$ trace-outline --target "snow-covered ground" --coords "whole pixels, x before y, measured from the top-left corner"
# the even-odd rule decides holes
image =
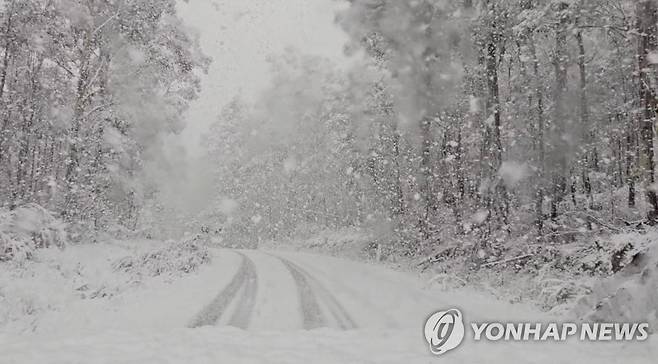
[[[352,363],[432,363],[443,361],[454,363],[652,363],[658,355],[658,342],[653,337],[643,343],[585,343],[574,341],[555,343],[493,343],[465,341],[460,347],[441,358],[431,356],[422,333],[425,318],[434,311],[459,306],[468,320],[548,321],[556,319],[527,306],[502,302],[482,293],[465,290],[445,292],[427,288],[426,282],[415,275],[397,272],[378,266],[312,254],[254,251],[212,250],[213,260],[194,272],[181,277],[163,276],[144,278],[141,282],[116,289],[111,297],[71,298],[63,292],[45,291],[42,286],[36,288],[44,300],[59,296],[58,305],[0,327],[0,363]],[[107,245],[106,254],[99,254],[97,245],[93,251],[99,272],[91,274],[95,282],[110,281],[101,271],[107,262],[124,254],[118,246]],[[75,256],[90,261],[92,251],[85,247],[73,247],[64,252],[49,252],[51,264],[57,255],[66,256],[70,265]],[[50,282],[54,289],[63,289],[60,283]]]
[[[310,331],[295,331],[284,333],[276,331],[246,331],[231,327],[205,327],[196,329],[181,328],[164,331],[153,330],[131,331],[110,331],[93,334],[41,338],[4,338],[2,363],[235,363],[435,363],[439,362],[466,363],[655,363],[656,349],[648,343],[622,346],[605,344],[566,345],[558,344],[479,344],[463,343],[461,347],[441,358],[433,357],[428,351],[418,330],[402,329],[338,331],[333,329],[318,329]]]

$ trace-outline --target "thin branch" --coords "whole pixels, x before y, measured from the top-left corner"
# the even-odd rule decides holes
[[[487,263],[482,265],[482,267],[489,267],[495,265],[507,263],[531,257],[533,255],[531,254],[526,254],[519,256],[502,260]]]
[[[107,25],[111,21],[119,16],[119,11],[118,11],[113,15],[109,17],[109,18],[95,29],[93,30],[91,34],[92,36],[94,35]]]

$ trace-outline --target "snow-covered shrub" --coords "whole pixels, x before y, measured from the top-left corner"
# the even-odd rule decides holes
[[[528,278],[524,281],[519,283],[518,295],[534,301],[544,310],[569,311],[579,298],[590,294],[597,281],[617,272],[630,261],[635,253],[645,245],[639,234],[618,234],[608,236],[584,237],[567,244],[557,244],[553,245],[539,244],[526,245],[523,249],[514,250],[507,256],[517,256],[523,258],[516,261],[516,265],[512,267],[499,267],[499,274],[505,274],[502,270],[511,268],[513,273]]]
[[[118,260],[113,264],[114,270],[126,272],[134,276],[138,279],[143,276],[156,276],[168,274],[176,274],[189,273],[196,270],[202,265],[211,261],[211,255],[207,247],[208,243],[201,235],[197,235],[190,238],[186,238],[178,242],[171,242],[165,243],[165,246],[137,256],[129,256]]]
[[[150,241],[116,241],[112,240],[93,244],[72,245],[63,250],[54,247],[34,250],[34,258],[17,264],[15,260],[0,265],[0,331],[32,332],[40,330],[53,323],[49,321],[54,312],[67,310],[72,305],[76,305],[85,300],[106,300],[119,299],[124,294],[162,278],[154,277],[149,282],[148,277],[140,277],[139,286],[131,273],[118,272],[113,269],[116,262],[126,256],[141,256],[162,243]],[[89,308],[95,305],[91,302]]]
[[[612,277],[603,280],[593,286],[591,294],[583,297],[578,301],[572,311],[573,316],[579,319],[595,321],[649,321],[651,328],[658,324],[658,234],[654,232],[645,235],[635,234],[629,234],[625,236],[628,241],[623,245],[629,248],[623,258],[620,271]],[[648,246],[639,245],[644,241],[654,242]],[[616,238],[625,237],[623,235]]]
[[[260,244],[259,247],[267,249],[277,249],[281,248],[301,251],[318,252],[336,256],[352,258],[367,258],[368,250],[369,245],[375,240],[372,233],[356,228],[346,228],[338,230],[323,230],[306,227],[303,234],[298,232],[295,237],[285,241],[267,241]]]
[[[0,261],[27,259],[31,258],[35,249],[42,248],[47,248],[53,246],[64,248],[67,240],[66,225],[60,220],[56,218],[48,211],[39,205],[35,204],[27,204],[12,210],[0,210]]]
[[[33,244],[29,244],[27,241],[14,238],[10,235],[0,231],[0,262],[12,260],[21,262],[32,258],[34,252],[34,248]]]
[[[474,244],[467,239],[443,241],[432,255],[414,263],[415,266],[429,273],[432,283],[439,283],[440,287],[455,288],[466,282],[491,292],[498,296],[515,302],[522,301],[532,302],[545,311],[569,312],[580,298],[591,294],[599,281],[625,268],[638,253],[645,250],[653,242],[658,240],[658,233],[650,231],[648,233],[636,232],[626,232],[606,235],[584,234],[569,243],[540,240],[531,235],[505,241],[502,245],[502,254],[498,256],[490,255],[486,256],[476,265],[471,260]]]

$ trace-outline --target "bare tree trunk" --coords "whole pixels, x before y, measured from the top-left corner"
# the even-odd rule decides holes
[[[648,61],[648,53],[657,51],[657,45],[656,23],[658,19],[656,6],[653,0],[643,0],[636,5],[639,37],[638,56],[638,67],[640,76],[639,95],[642,110],[640,124],[641,150],[644,162],[642,167],[647,199],[649,203],[650,209],[647,213],[647,218],[651,223],[655,223],[658,216],[658,198],[655,188],[654,129],[656,113],[656,95],[652,88],[653,83],[651,79],[652,73],[648,71],[651,66]]]
[[[463,204],[465,197],[465,183],[463,155],[464,153],[462,141],[462,125],[457,125],[457,143],[455,155],[457,187],[457,192],[454,198],[453,205],[456,227],[456,232],[461,235],[464,231],[463,222],[464,207]]]
[[[633,141],[633,134],[631,131],[627,131],[626,134],[625,167],[627,186],[628,184],[628,194],[627,199],[628,207],[635,207],[636,202],[635,178],[633,168],[633,154],[632,152],[635,148],[635,144]]]
[[[557,6],[557,13],[559,17],[559,22],[556,29],[555,40],[555,52],[554,65],[556,81],[554,89],[554,113],[552,123],[552,139],[553,145],[551,162],[554,163],[552,178],[551,219],[556,219],[559,213],[558,208],[559,203],[564,199],[567,189],[568,172],[567,165],[567,148],[562,139],[562,134],[566,117],[565,106],[565,92],[567,88],[567,69],[566,65],[567,57],[567,24],[568,18],[566,12],[569,5],[565,2],[560,2]]]
[[[4,95],[4,91],[5,87],[9,64],[11,49],[10,51],[10,47],[13,41],[13,38],[10,34],[12,27],[12,20],[14,12],[14,7],[15,1],[12,1],[7,8],[7,12],[8,16],[5,31],[6,41],[5,39],[3,62],[2,72],[0,74],[0,102]]]
[[[483,144],[486,172],[485,176],[489,181],[489,187],[484,201],[488,211],[488,234],[502,225],[507,225],[507,198],[506,187],[497,175],[501,166],[503,150],[501,135],[501,109],[499,95],[499,83],[498,66],[500,50],[498,46],[500,37],[497,18],[500,14],[493,1],[487,2],[488,16],[492,18],[487,25],[489,29],[484,46],[484,60],[487,91],[486,107],[487,113],[484,128],[484,137]]]
[[[0,73],[0,104],[4,110],[0,113],[0,117],[2,117],[2,125],[0,125],[0,165],[7,152],[2,148],[4,147],[5,135],[4,134],[9,122],[10,116],[9,117],[10,111],[5,108],[4,97],[4,92],[6,85],[7,78],[10,61],[11,47],[14,38],[10,35],[12,28],[12,20],[14,12],[14,7],[15,1],[12,0],[10,4],[6,9],[8,16],[4,34],[6,38],[4,46],[4,50],[2,66],[2,70]]]
[[[398,130],[397,125],[394,125],[393,136],[393,149],[394,155],[395,177],[395,191],[393,205],[393,214],[396,218],[403,214],[405,210],[404,203],[404,197],[403,193],[401,173],[400,158],[400,134]]]
[[[435,200],[433,194],[433,172],[431,154],[431,149],[433,141],[431,127],[432,121],[429,117],[425,117],[420,125],[420,131],[422,140],[421,151],[421,169],[422,179],[420,182],[420,187],[421,195],[424,201],[424,209],[420,223],[422,238],[424,241],[429,237],[431,228],[430,225],[431,214],[435,206]]]
[[[543,205],[545,194],[545,179],[546,175],[545,160],[545,127],[544,102],[544,95],[542,82],[542,78],[539,71],[540,64],[532,31],[526,37],[525,41],[530,52],[530,59],[532,63],[534,99],[536,99],[535,116],[535,123],[533,137],[533,146],[536,153],[536,166],[537,182],[536,184],[534,209],[535,217],[535,226],[539,235],[543,233],[544,218]],[[532,2],[528,1],[524,3],[524,9],[532,9]],[[531,108],[533,104],[532,100],[533,94],[529,94],[529,98],[528,107]]]
[[[589,115],[587,93],[587,80],[585,60],[585,51],[582,31],[580,28],[576,34],[576,38],[578,49],[578,57],[577,61],[579,70],[579,98],[580,120],[581,127],[586,130],[585,141],[586,139],[586,149],[582,169],[582,174],[583,184],[588,200],[588,208],[593,208],[594,203],[593,198],[592,184],[590,178],[590,172],[595,171],[598,167],[598,153],[596,145],[596,129],[593,125],[589,125]]]
[[[421,154],[420,169],[421,179],[419,182],[421,200],[424,201],[423,212],[420,218],[419,224],[421,235],[421,241],[425,241],[429,238],[431,230],[431,221],[433,213],[436,209],[436,199],[434,195],[434,180],[433,176],[434,172],[432,157],[432,147],[434,140],[432,133],[432,129],[433,119],[436,115],[433,105],[434,100],[429,94],[424,97],[422,108],[425,108],[419,127],[421,140]],[[432,27],[427,27],[426,31],[427,45],[424,51],[424,59],[428,59],[436,54],[435,49],[431,47],[432,31]],[[424,91],[429,93],[432,88],[432,77],[430,71],[424,71]],[[421,250],[425,248],[421,245]]]
[[[79,63],[79,75],[76,86],[76,98],[73,113],[72,124],[69,133],[69,146],[68,159],[64,177],[67,188],[65,205],[63,215],[68,216],[72,216],[78,213],[77,199],[74,195],[75,190],[80,187],[78,177],[82,153],[82,142],[80,134],[86,108],[89,100],[87,94],[89,85],[91,56],[91,39],[92,35],[86,34],[83,46],[82,53]]]

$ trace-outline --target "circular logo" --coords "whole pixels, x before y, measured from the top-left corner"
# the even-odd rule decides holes
[[[457,347],[463,340],[465,332],[462,313],[457,309],[452,309],[445,311],[440,311],[433,314],[428,318],[425,324],[424,333],[431,352],[436,355],[440,355]]]

